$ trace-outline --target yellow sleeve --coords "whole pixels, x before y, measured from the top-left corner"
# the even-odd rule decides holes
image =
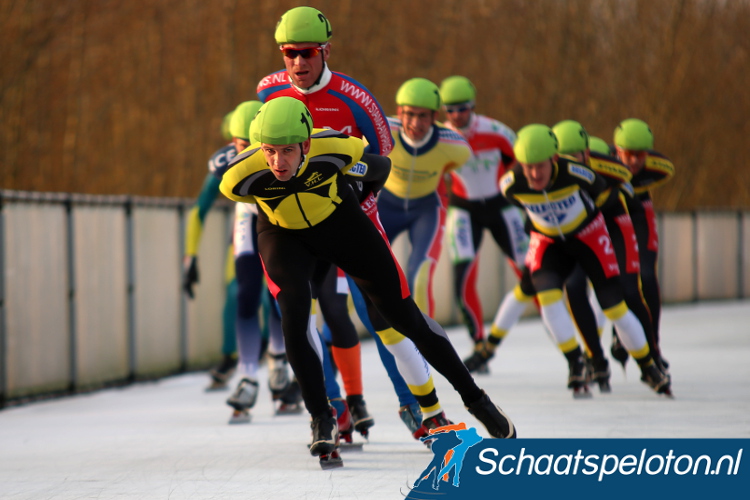
[[[259,145],[257,143],[255,147],[246,149],[244,153],[238,156],[228,170],[224,174],[219,189],[226,197],[233,201],[245,203],[256,203],[255,197],[248,194],[242,195],[242,186],[251,175],[255,173],[268,168],[265,162],[265,158],[259,152]]]

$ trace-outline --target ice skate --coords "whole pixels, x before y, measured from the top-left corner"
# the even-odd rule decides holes
[[[248,423],[252,420],[249,411],[256,403],[258,391],[258,385],[257,381],[247,378],[243,378],[239,383],[233,394],[227,399],[226,403],[234,409],[232,416],[230,417],[229,424],[243,424]]]
[[[268,386],[274,401],[281,399],[282,395],[286,392],[291,382],[289,376],[288,361],[285,353],[279,354],[274,354],[268,353],[268,367],[269,373],[268,382]]]
[[[471,355],[465,359],[463,361],[470,373],[485,374],[489,374],[488,361],[494,356],[494,352],[490,351],[483,342],[476,344],[475,349]]]
[[[312,442],[310,446],[310,453],[314,456],[318,456],[320,462],[321,468],[327,469],[344,466],[338,451],[339,437],[336,412],[330,406],[327,410],[313,417],[311,422],[312,438]]]
[[[511,439],[517,437],[515,426],[509,417],[496,405],[492,402],[487,394],[483,390],[483,395],[481,398],[467,406],[467,410],[479,420],[485,427],[492,437],[499,438],[504,438]]]
[[[338,431],[339,444],[342,450],[348,448],[354,448],[355,446],[352,435],[354,430],[352,416],[345,401],[341,398],[335,398],[329,402],[335,411]],[[360,442],[355,445],[361,449],[362,444]]]
[[[431,430],[434,430],[444,426],[453,425],[452,421],[448,420],[444,412],[441,411],[439,414],[426,418],[422,422],[421,430],[423,429],[420,439],[428,448],[431,448],[431,444],[434,439],[429,439],[429,434]]]
[[[373,417],[369,415],[364,398],[360,395],[355,395],[351,396],[347,396],[346,401],[355,431],[359,432],[366,440],[369,435],[369,428],[375,425]]]
[[[212,391],[225,390],[229,388],[228,384],[235,372],[238,362],[238,358],[234,355],[225,355],[219,365],[208,371],[211,378],[210,385],[205,390],[208,392]]]
[[[610,379],[611,375],[607,358],[595,359],[585,355],[585,379],[587,383],[596,383],[599,387],[600,393],[611,393]]]
[[[298,382],[295,377],[288,385],[285,391],[280,396],[278,400],[280,403],[278,407],[275,411],[276,415],[295,415],[303,412],[301,389]]]
[[[610,351],[613,358],[619,362],[622,366],[623,370],[625,370],[626,364],[629,357],[629,354],[627,350],[620,341],[616,334],[613,334],[612,343],[610,347]]]
[[[336,416],[338,431],[338,447],[340,452],[359,451],[363,450],[363,442],[353,442],[353,435],[354,427],[351,413],[345,400],[341,398],[335,398],[329,402],[334,410]]]
[[[569,362],[569,375],[567,387],[572,389],[574,399],[584,399],[592,397],[592,395],[589,391],[586,381],[585,370],[585,364],[582,356],[572,361]]]
[[[400,418],[407,427],[414,438],[418,440],[428,432],[427,428],[422,425],[422,414],[421,409],[418,403],[410,403],[412,404],[401,407],[398,412]]]
[[[668,397],[673,397],[671,389],[671,385],[670,378],[662,372],[653,360],[652,360],[641,367],[641,380],[654,390],[658,394],[662,394]]]

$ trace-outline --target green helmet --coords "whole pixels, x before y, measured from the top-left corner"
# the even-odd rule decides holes
[[[221,128],[221,134],[223,138],[228,141],[232,139],[232,136],[230,130],[230,124],[231,118],[234,112],[235,111],[231,111],[225,115],[222,121]]]
[[[301,143],[309,139],[313,126],[313,118],[304,103],[292,97],[284,96],[274,99],[264,104],[257,113],[250,129],[250,138],[253,143],[259,142],[274,145],[283,145]]]
[[[330,23],[326,17],[318,10],[312,7],[306,6],[302,6],[291,9],[283,14],[277,24],[275,32],[275,39],[277,44],[306,43],[311,43],[313,42],[322,44],[328,42],[332,35],[332,31]]]
[[[429,80],[422,78],[413,78],[403,83],[398,90],[396,96],[396,103],[400,106],[404,105],[421,107],[436,111],[440,108],[440,92],[438,86]]]
[[[650,128],[644,121],[634,118],[630,118],[621,122],[616,128],[614,134],[614,142],[616,146],[624,149],[635,150],[647,150],[653,148],[654,140],[653,134]]]
[[[586,151],[589,147],[589,136],[584,127],[579,122],[572,120],[565,120],[558,123],[551,128],[558,140],[558,152],[562,154],[572,154]]]
[[[249,139],[249,131],[250,125],[259,109],[263,104],[259,101],[252,100],[241,103],[234,111],[231,118],[229,129],[231,136],[237,138],[247,140]]]
[[[539,163],[551,158],[557,153],[558,141],[554,133],[548,126],[540,124],[531,124],[522,128],[518,133],[516,142],[513,149],[517,160],[522,163],[530,164]]]
[[[440,85],[440,94],[443,104],[448,105],[474,101],[476,97],[476,88],[468,78],[462,76],[454,75],[443,80]]]
[[[589,146],[590,150],[603,154],[608,155],[610,154],[610,148],[608,144],[602,139],[598,137],[594,136],[589,136]]]

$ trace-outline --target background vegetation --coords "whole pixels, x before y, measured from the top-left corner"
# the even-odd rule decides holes
[[[305,3],[321,9],[330,19],[334,30],[331,68],[354,76],[374,93],[389,114],[395,113],[394,92],[407,79],[419,75],[437,82],[453,73],[469,76],[479,89],[478,110],[517,128],[531,122],[552,123],[569,118],[580,120],[591,133],[609,141],[619,120],[634,116],[647,120],[656,134],[656,148],[674,160],[678,175],[655,196],[660,210],[750,207],[750,170],[748,166],[750,127],[750,0],[465,0],[393,1],[324,0],[307,2],[284,0],[0,0],[0,188],[23,190],[189,197],[196,196],[206,172],[206,160],[222,143],[219,132],[221,118],[241,101],[256,98],[255,86],[263,76],[284,67],[273,37],[276,21],[286,9]]]

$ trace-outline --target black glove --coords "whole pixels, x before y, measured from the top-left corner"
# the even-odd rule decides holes
[[[199,283],[199,273],[198,269],[197,256],[185,256],[183,264],[183,281],[182,286],[190,299],[194,299],[193,285]]]

